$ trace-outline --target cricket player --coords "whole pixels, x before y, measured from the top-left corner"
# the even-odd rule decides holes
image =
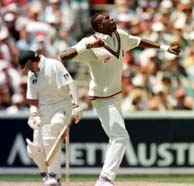
[[[48,165],[45,164],[46,157],[60,132],[64,126],[70,124],[71,120],[72,110],[72,97],[73,99],[73,104],[78,106],[78,99],[75,87],[72,78],[61,62],[57,60],[44,57],[31,50],[27,50],[25,51],[21,51],[19,62],[21,66],[24,70],[28,70],[27,92],[26,95],[28,101],[30,105],[30,115],[28,121],[29,126],[33,129],[33,142],[27,139],[27,151],[29,155],[39,168],[41,176],[43,177],[44,186],[60,186],[60,179],[61,175],[60,168],[60,162],[61,148],[62,142],[57,148],[56,152],[53,157],[52,162]],[[72,117],[74,117],[78,123],[79,120],[78,114]]]
[[[117,29],[116,22],[107,15],[99,14],[90,19],[92,27],[95,32],[94,34],[88,37],[84,38],[74,46],[64,51],[60,55],[62,62],[64,62],[69,59],[74,58],[74,61],[78,61],[89,65],[91,80],[89,86],[88,98],[92,100],[93,105],[96,111],[102,126],[109,139],[109,145],[102,170],[95,186],[113,186],[114,181],[127,146],[129,142],[129,136],[124,123],[120,108],[121,96],[121,89],[122,63],[125,52],[137,47],[160,49],[178,55],[180,51],[180,48],[176,43],[169,46],[164,45],[160,45],[156,43],[130,35],[124,31]]]

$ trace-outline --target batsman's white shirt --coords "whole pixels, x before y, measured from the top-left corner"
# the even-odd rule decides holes
[[[73,60],[78,61],[88,64],[90,72],[91,80],[89,86],[89,96],[107,97],[115,94],[121,91],[122,63],[124,56],[125,52],[134,48],[138,46],[141,40],[141,38],[130,35],[126,32],[122,30],[117,30],[120,37],[120,49],[118,58],[111,53],[103,47],[99,48],[87,49],[78,54]],[[74,46],[71,48],[75,48],[85,45],[94,41],[98,38],[102,39],[109,47],[115,51],[117,51],[119,46],[119,42],[117,38],[115,33],[113,33],[111,38],[109,35],[99,34],[101,33],[96,33],[89,37],[84,38]]]
[[[54,59],[48,58],[43,57],[45,56],[41,56],[40,66],[40,70],[36,76],[33,72],[29,72],[28,75],[27,89],[27,93],[26,95],[27,99],[35,99],[39,100],[39,109],[41,116],[41,118],[42,122],[46,123],[50,123],[51,117],[52,119],[53,114],[60,111],[61,112],[67,110],[65,114],[69,113],[71,106],[71,97],[69,93],[69,90],[67,85],[73,82],[73,80],[71,76],[67,70],[65,68],[61,62]]]
[[[65,68],[62,63],[54,59],[48,58],[43,57],[45,56],[41,56],[40,66],[40,70],[37,74],[37,76],[32,72],[29,71],[28,76],[28,80],[27,85],[28,83],[27,90],[27,96],[26,94],[27,99],[38,99],[40,105],[46,105],[56,103],[61,101],[62,100],[66,99],[70,99],[70,97],[67,85],[73,82],[73,80],[71,76],[67,70]]]

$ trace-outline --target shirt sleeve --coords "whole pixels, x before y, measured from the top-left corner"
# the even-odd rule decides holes
[[[28,99],[36,100],[38,99],[37,86],[37,77],[33,74],[30,72],[28,74],[27,86],[27,90],[26,97]]]
[[[57,64],[56,73],[56,77],[57,87],[60,88],[68,85],[74,82],[73,81],[73,80],[70,74],[66,69],[62,63],[58,61]]]
[[[140,44],[141,40],[139,37],[135,36],[129,35],[128,40],[128,49],[130,50],[136,47]]]
[[[126,32],[122,30],[123,31],[119,31],[120,36],[121,34],[121,39],[124,41],[121,41],[125,44],[123,46],[125,51],[131,50],[132,49],[138,46],[139,46],[140,42],[141,42],[141,38],[136,36],[130,35]]]
[[[78,62],[85,63],[87,64],[89,59],[90,59],[91,54],[91,50],[89,49],[83,49],[85,50],[81,50],[83,51],[79,53],[73,58],[73,60]],[[77,43],[77,44],[72,47],[72,48],[77,49],[75,48],[79,48],[87,44],[89,39],[90,38],[84,38]]]

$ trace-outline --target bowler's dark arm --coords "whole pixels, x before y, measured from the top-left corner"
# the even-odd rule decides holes
[[[63,51],[62,52],[60,55],[60,59],[62,62],[63,63],[66,61],[71,59],[78,55],[78,53],[75,48],[69,48]]]

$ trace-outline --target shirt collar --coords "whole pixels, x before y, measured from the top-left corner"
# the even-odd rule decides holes
[[[97,32],[95,32],[95,35],[99,38],[105,40],[107,40],[110,36],[109,35]]]
[[[95,32],[95,35],[99,38],[104,39],[102,40],[107,40],[108,38],[112,38],[116,37],[114,31],[111,36],[109,35],[98,32]]]

